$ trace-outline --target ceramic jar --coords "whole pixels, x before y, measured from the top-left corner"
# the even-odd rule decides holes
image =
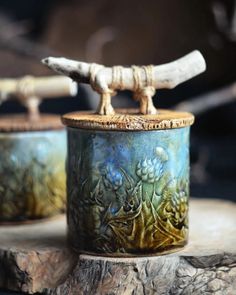
[[[67,125],[68,135],[68,156],[67,167],[68,207],[67,211],[68,221],[68,237],[71,245],[77,252],[119,256],[154,254],[170,252],[180,249],[187,243],[188,235],[189,164],[189,138],[190,126],[193,122],[193,116],[188,113],[178,113],[163,110],[157,115],[120,115],[108,116],[90,115],[86,113],[75,113],[64,115],[63,122]]]
[[[39,122],[28,122],[22,116],[1,118],[0,121],[0,215],[0,222],[21,222],[50,217],[61,213],[65,211],[66,199],[65,187],[66,183],[65,167],[66,147],[66,132],[61,124],[59,116],[42,116]]]

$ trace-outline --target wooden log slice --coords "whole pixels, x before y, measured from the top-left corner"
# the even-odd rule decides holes
[[[118,295],[145,294],[193,295],[208,294],[220,295],[225,294],[235,294],[236,286],[236,204],[230,202],[218,200],[194,200],[190,204],[190,232],[189,243],[183,250],[169,255],[129,258],[116,258],[85,255],[76,256],[70,252],[66,246],[65,219],[60,219],[37,224],[7,227],[0,227],[0,287],[23,291],[30,293],[43,291],[47,294],[61,295],[70,294],[99,294],[114,294]]]

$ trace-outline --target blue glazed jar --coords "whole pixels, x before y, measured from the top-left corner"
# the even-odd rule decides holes
[[[71,245],[77,252],[93,253],[118,256],[140,255],[164,253],[177,250],[187,244],[188,232],[189,165],[189,133],[193,118],[191,114],[162,111],[157,115],[147,115],[139,116],[135,114],[127,115],[102,116],[83,113],[68,114],[63,117],[63,121],[68,127],[68,151],[67,174],[68,204],[67,214],[68,218],[68,237]]]
[[[66,131],[61,124],[58,116],[41,116],[40,121],[34,122],[29,122],[22,116],[11,116],[5,117],[1,117],[0,122],[0,198],[0,222],[20,222],[51,217],[64,212],[66,203],[66,181],[65,168],[66,146]]]

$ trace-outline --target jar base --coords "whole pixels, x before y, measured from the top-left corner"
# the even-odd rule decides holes
[[[178,246],[174,246],[166,247],[166,249],[162,251],[158,252],[151,252],[129,253],[109,253],[95,252],[83,250],[80,250],[70,245],[69,247],[73,250],[72,251],[78,254],[82,254],[87,255],[104,257],[123,258],[142,257],[152,257],[165,255],[175,253],[180,251],[183,250],[188,243],[188,241],[185,241],[182,245]]]

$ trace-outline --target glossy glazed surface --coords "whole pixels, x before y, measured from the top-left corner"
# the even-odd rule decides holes
[[[172,251],[186,244],[188,233],[188,207],[189,185],[189,127],[176,129],[152,131],[122,132],[84,130],[68,128],[69,153],[67,170],[68,176],[68,230],[69,240],[73,248],[80,252],[86,252],[101,253],[111,255],[130,255],[158,253]]]
[[[16,222],[53,216],[62,212],[65,210],[66,197],[65,188],[65,167],[66,145],[66,130],[53,130],[51,131],[40,131],[12,133],[0,133],[0,222],[16,221]]]

